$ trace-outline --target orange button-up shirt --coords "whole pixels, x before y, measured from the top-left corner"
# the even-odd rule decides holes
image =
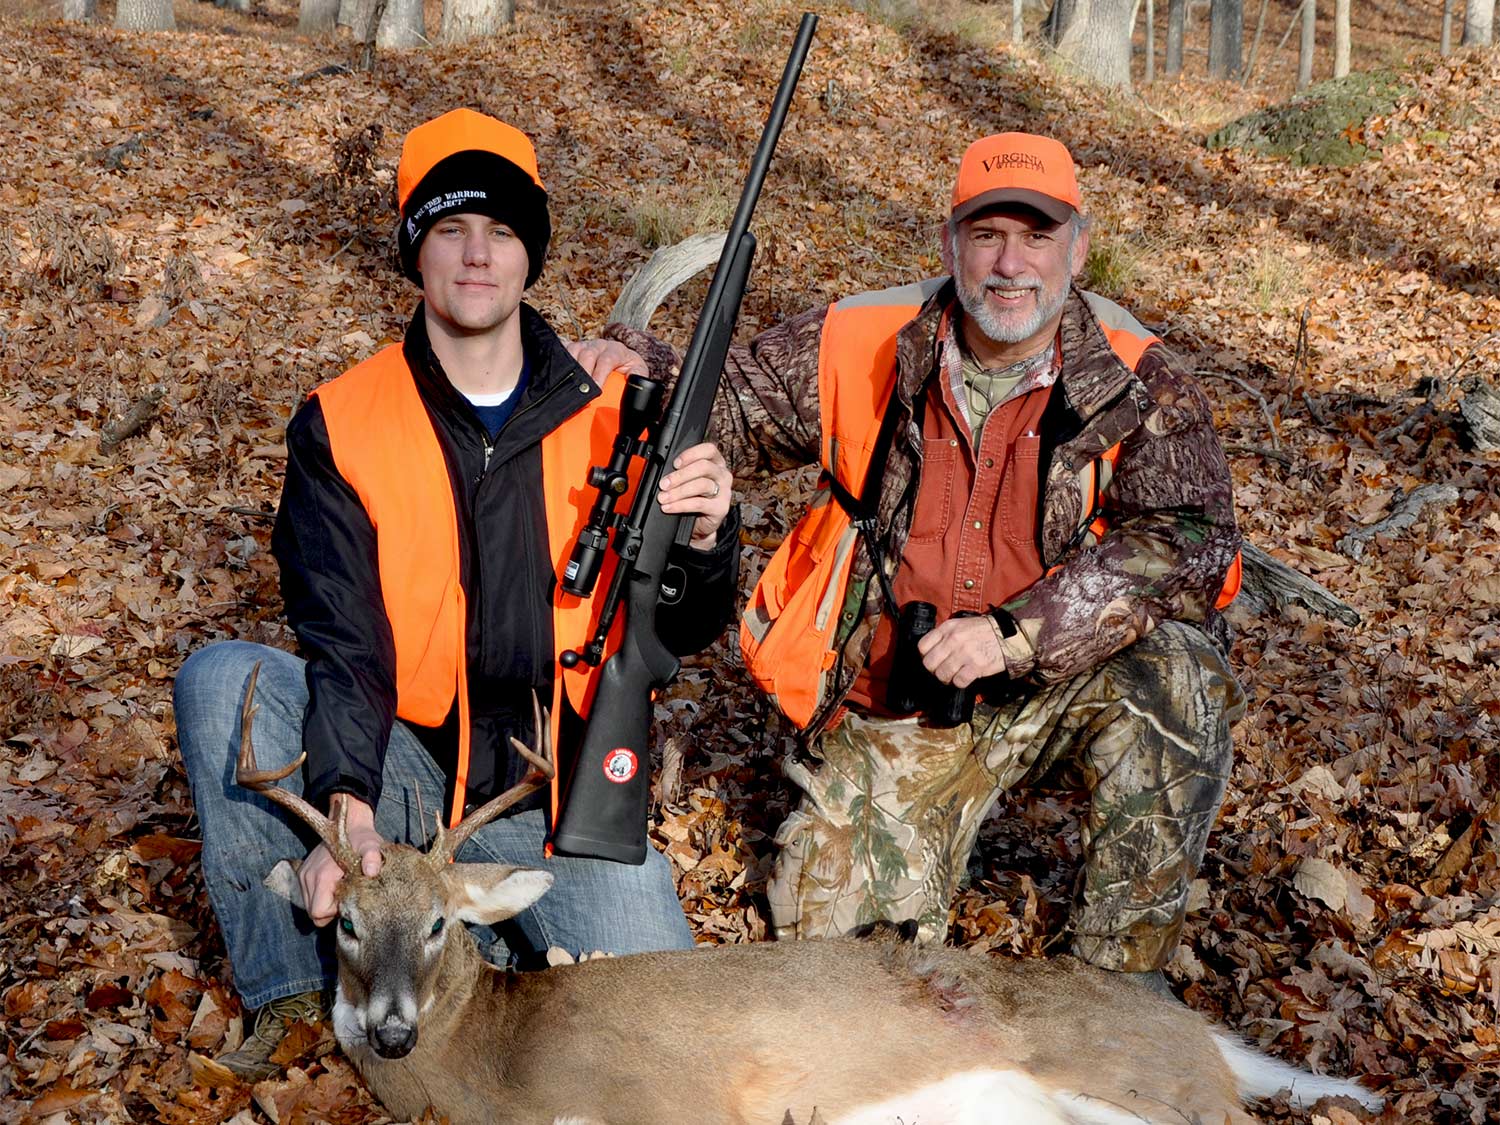
[[[966,411],[956,400],[962,384],[946,362],[926,390],[922,422],[922,465],[911,530],[892,586],[899,606],[916,600],[934,603],[939,623],[960,612],[983,613],[1008,601],[1040,579],[1044,572],[1038,548],[1040,421],[1053,387],[1049,379],[1044,386],[1019,387],[1015,395],[991,409],[981,428],[976,449]],[[888,611],[880,620],[867,664],[850,691],[848,702],[865,711],[883,714],[897,622]]]

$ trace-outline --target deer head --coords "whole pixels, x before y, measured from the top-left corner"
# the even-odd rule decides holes
[[[365,876],[348,840],[345,817],[334,821],[277,783],[301,767],[305,753],[282,770],[259,770],[251,737],[258,664],[247,680],[236,781],[283,806],[313,828],[344,873],[336,892],[335,944],[340,969],[335,1027],[346,1049],[362,1038],[382,1058],[401,1058],[417,1045],[419,1021],[434,1003],[445,953],[455,946],[472,954],[473,942],[459,923],[493,924],[519,913],[549,890],[553,876],[543,871],[497,864],[456,863],[452,859],[475,831],[551,780],[554,766],[546,713],[533,694],[537,752],[512,738],[512,745],[531,765],[522,781],[469,814],[452,830],[444,830],[440,819],[427,851],[391,842],[382,847],[383,866],[376,876]],[[266,880],[266,886],[306,911],[294,862],[281,861]]]

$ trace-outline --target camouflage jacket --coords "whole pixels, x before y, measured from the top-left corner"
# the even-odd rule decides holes
[[[1062,369],[1042,422],[1040,555],[1051,572],[1006,605],[1020,630],[1006,650],[1010,675],[1045,682],[1063,680],[1095,666],[1169,619],[1195,623],[1227,645],[1228,631],[1213,605],[1240,544],[1227,462],[1213,429],[1211,404],[1178,357],[1160,343],[1151,345],[1133,372],[1117,358],[1082,293],[1075,289],[1066,303],[1060,329]],[[794,317],[730,351],[714,408],[711,433],[737,475],[757,469],[786,470],[818,461],[821,445],[818,375],[821,333],[826,307]],[[921,439],[912,406],[938,368],[937,331],[943,312],[954,300],[952,283],[942,286],[898,335],[895,407],[902,412],[881,487],[878,536],[885,565],[892,575],[906,543],[921,465]],[[832,717],[864,664],[884,605],[869,551],[859,551],[845,598],[845,628],[838,634],[835,682],[803,736],[811,739]],[[1122,446],[1102,502],[1109,529],[1100,541],[1078,536],[1092,463],[1117,442]],[[615,326],[607,333],[642,352],[654,370],[676,363],[654,338]]]

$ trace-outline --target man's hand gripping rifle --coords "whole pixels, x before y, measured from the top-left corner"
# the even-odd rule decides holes
[[[645,859],[652,693],[676,673],[679,661],[661,644],[655,629],[655,615],[671,545],[688,543],[693,517],[664,514],[655,500],[662,472],[680,453],[703,440],[757,242],[748,227],[817,23],[816,16],[805,13],[779,85],[711,285],[665,415],[655,424],[660,385],[641,376],[630,376],[621,405],[621,430],[608,465],[591,467],[589,482],[599,492],[589,520],[574,549],[561,587],[569,594],[586,598],[592,592],[607,551],[618,555],[592,639],[580,651],[564,651],[559,659],[565,668],[603,662],[584,737],[550,842],[555,852],[639,864]],[[644,462],[629,511],[616,514],[615,503],[628,489],[628,467],[636,456]],[[605,660],[606,643],[622,601],[628,602],[620,648]]]

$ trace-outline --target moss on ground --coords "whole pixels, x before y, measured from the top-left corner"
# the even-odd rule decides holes
[[[1248,115],[1223,126],[1207,139],[1207,147],[1212,150],[1235,148],[1286,156],[1299,165],[1351,165],[1368,158],[1370,148],[1349,136],[1350,132],[1373,116],[1391,113],[1400,99],[1417,91],[1389,71],[1354,74],[1318,83],[1286,103]]]

